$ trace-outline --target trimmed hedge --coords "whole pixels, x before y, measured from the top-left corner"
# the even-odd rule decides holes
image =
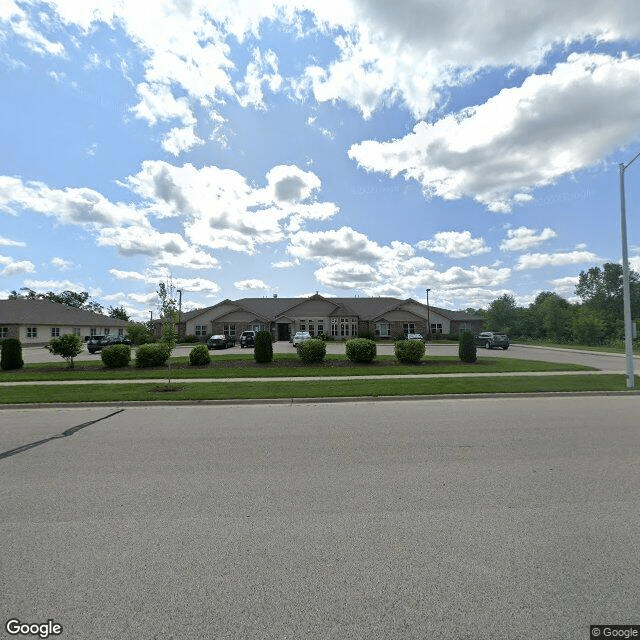
[[[189,354],[190,365],[195,366],[201,366],[210,364],[211,360],[208,347],[204,344],[200,344],[192,349]]]
[[[20,340],[16,338],[6,338],[1,342],[0,368],[3,370],[14,370],[23,368],[24,362],[22,356],[22,346]]]
[[[158,343],[142,344],[136,349],[135,366],[139,368],[147,368],[164,366],[169,358],[170,351],[165,345]]]
[[[426,349],[424,343],[420,340],[401,340],[394,343],[394,350],[395,356],[398,361],[405,364],[414,364],[420,362],[425,354]]]
[[[473,363],[477,361],[477,351],[473,333],[469,331],[466,331],[461,334],[459,346],[459,358],[462,362]]]
[[[326,344],[322,339],[316,338],[317,339],[306,340],[299,345],[297,350],[299,358],[305,363],[310,364],[324,361],[326,354]]]
[[[254,349],[254,358],[257,363],[270,363],[273,359],[273,345],[272,336],[269,331],[260,331],[256,333]]]
[[[106,368],[119,368],[129,366],[131,359],[131,349],[129,345],[123,344],[117,344],[101,349],[101,359]]]
[[[364,338],[355,338],[346,342],[346,356],[350,361],[358,363],[371,363],[375,359],[377,354],[376,347],[376,343],[372,340]]]

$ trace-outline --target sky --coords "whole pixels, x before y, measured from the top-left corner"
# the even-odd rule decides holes
[[[396,0],[157,0],[153,3],[136,0],[0,0],[0,299],[25,286],[36,291],[85,291],[106,308],[123,306],[133,319],[146,319],[157,306],[157,284],[163,280],[182,290],[183,311],[245,297],[390,296],[420,300],[447,309],[481,308],[506,293],[525,307],[542,291],[553,291],[574,302],[577,275],[593,266],[621,260],[619,167],[640,153],[640,11],[636,0]],[[640,160],[625,170],[629,255],[632,268],[640,271]]]

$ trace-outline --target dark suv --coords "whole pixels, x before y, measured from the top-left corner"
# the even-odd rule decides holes
[[[123,336],[109,335],[100,335],[98,336],[91,336],[87,343],[87,349],[89,353],[93,354],[105,347],[106,347],[118,344],[132,345],[132,341],[128,338]]]
[[[240,337],[240,347],[242,348],[255,346],[255,341],[256,331],[243,331]]]
[[[487,349],[497,348],[501,348],[505,350],[509,348],[510,344],[508,337],[505,334],[492,332],[481,332],[475,339],[475,344],[480,347],[483,347]]]

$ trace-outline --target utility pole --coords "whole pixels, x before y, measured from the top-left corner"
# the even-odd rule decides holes
[[[627,164],[619,163],[620,183],[621,229],[622,243],[623,290],[624,306],[625,348],[627,379],[627,388],[632,390],[635,386],[634,370],[633,361],[633,337],[631,311],[630,283],[629,270],[627,240],[626,211],[624,177],[624,171],[640,156],[640,152]]]

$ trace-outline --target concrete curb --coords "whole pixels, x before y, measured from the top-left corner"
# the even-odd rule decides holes
[[[372,402],[458,400],[487,399],[501,399],[577,397],[592,397],[596,396],[613,397],[640,396],[640,389],[631,391],[595,391],[573,392],[537,392],[457,394],[390,396],[367,396],[324,398],[294,398],[252,399],[161,401],[79,402],[75,403],[4,404],[0,406],[0,411],[6,409],[21,410],[64,408],[68,409],[79,408],[120,408],[174,406],[203,406],[282,405],[291,405]]]

